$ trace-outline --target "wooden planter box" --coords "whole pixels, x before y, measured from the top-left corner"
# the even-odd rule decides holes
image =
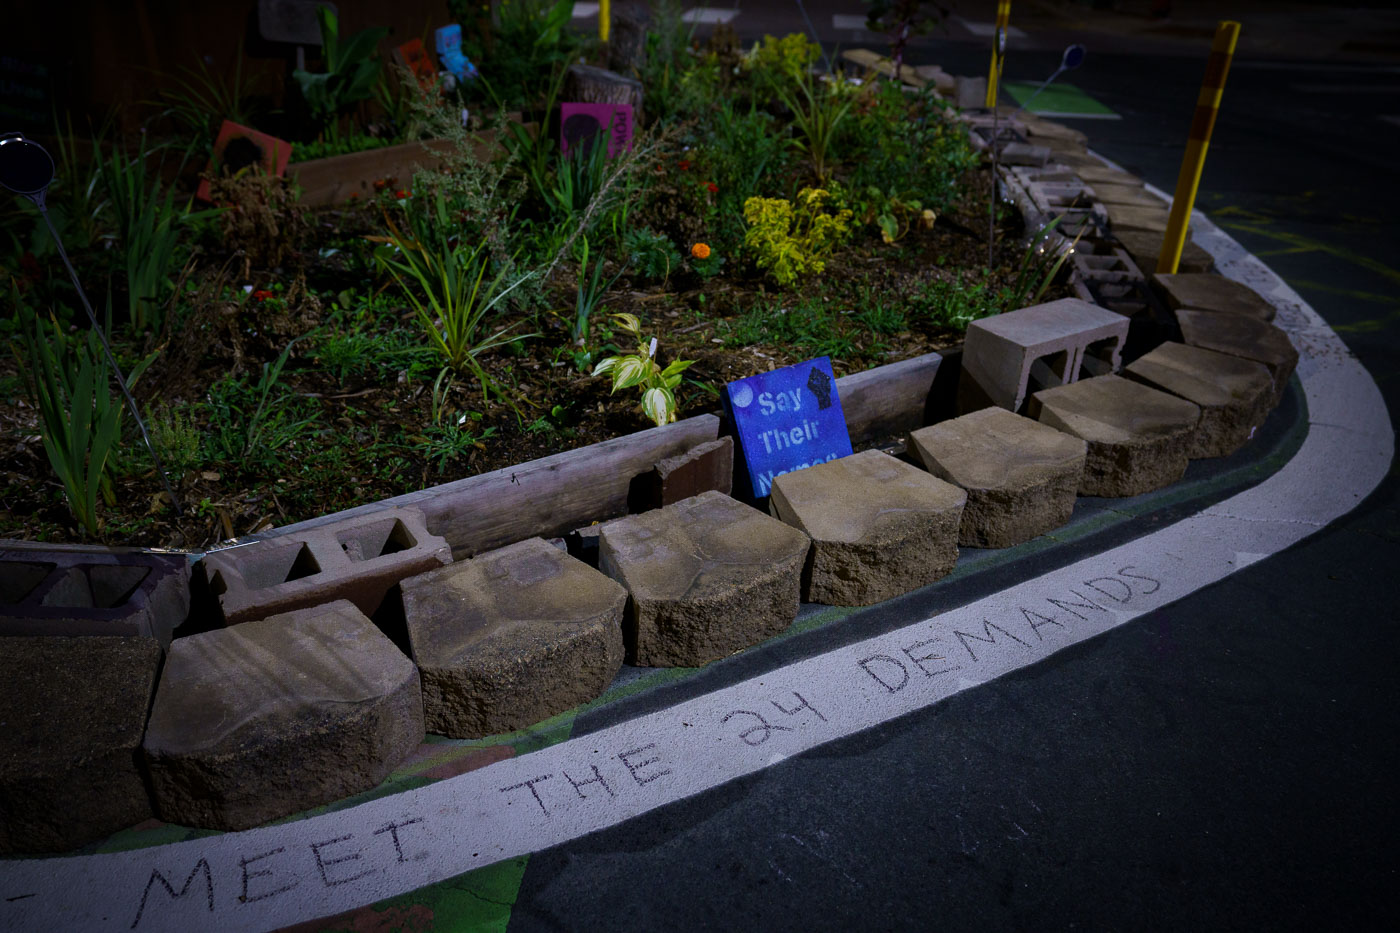
[[[359,152],[289,164],[286,175],[301,185],[302,193],[298,203],[309,208],[343,203],[355,194],[367,199],[374,194],[373,183],[391,177],[399,188],[409,188],[415,171],[441,166],[442,155],[452,150],[453,142],[442,138],[407,143]],[[486,130],[477,134],[476,156],[483,160],[491,158],[498,149],[494,131]]]
[[[586,525],[626,514],[632,479],[651,470],[662,459],[682,454],[721,435],[722,421],[716,414],[702,414],[659,428],[650,429],[488,473],[484,473],[249,536],[240,541],[264,540],[399,506],[422,510],[429,531],[448,540],[456,560],[534,536],[555,537]],[[933,353],[837,379],[851,440],[856,445],[876,437],[903,432],[925,425],[943,356]]]

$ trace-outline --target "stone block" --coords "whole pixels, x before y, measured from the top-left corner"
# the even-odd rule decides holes
[[[150,818],[153,811],[137,761],[162,651],[155,638],[103,636],[81,637],[0,637],[0,806],[0,854],[64,852]]]
[[[1164,206],[1152,207],[1124,204],[1105,204],[1112,232],[1116,235],[1121,231],[1142,231],[1154,233],[1160,236],[1164,235],[1169,219],[1169,208]]]
[[[1271,375],[1273,394],[1271,407],[1277,405],[1298,361],[1298,352],[1285,332],[1270,323],[1248,316],[1181,309],[1175,312],[1184,343],[1259,362],[1267,367]]]
[[[869,450],[778,477],[773,482],[770,508],[776,516],[812,538],[804,575],[804,597],[809,601],[842,606],[870,605],[921,587],[949,574],[956,563],[958,530],[966,494],[960,488],[878,450]]]
[[[456,738],[475,738],[521,729],[598,697],[611,684],[623,661],[622,620],[628,593],[618,583],[537,537],[405,580],[401,585],[409,640],[422,680],[425,725],[428,731]]]
[[[190,826],[223,830],[241,830],[376,787],[404,757],[416,749],[424,734],[419,674],[413,663],[348,600],[330,603],[179,639],[172,644],[160,681],[143,746],[157,814],[164,820]]]
[[[960,487],[968,493],[957,541],[962,547],[1001,548],[1016,545],[1069,522],[1083,475],[1088,442],[996,406],[920,429],[910,434],[910,446],[931,473]]]
[[[952,95],[954,105],[961,110],[973,110],[986,108],[987,78],[971,76],[954,76]]]
[[[671,504],[712,489],[727,495],[731,494],[734,471],[734,446],[732,437],[725,436],[696,446],[682,454],[660,460],[653,469],[634,478],[629,494],[628,509],[632,512],[641,512]]]
[[[1228,456],[1244,445],[1271,410],[1273,387],[1269,371],[1263,364],[1207,349],[1178,343],[1164,343],[1124,369],[1124,376],[1198,404],[1201,409],[1201,417],[1188,445],[1187,455],[1190,459]]]
[[[1019,412],[1029,394],[1044,388],[1076,382],[1082,375],[1093,376],[1117,371],[1121,365],[1121,350],[1128,332],[1128,319],[1078,298],[1066,298],[971,322],[967,330],[959,386],[959,412],[964,413],[993,405]]]
[[[199,564],[226,626],[343,599],[351,601],[366,615],[374,615],[390,588],[405,578],[448,564],[453,556],[446,540],[428,532],[421,512],[412,508],[389,508],[207,554]]]
[[[1140,185],[1101,183],[1092,185],[1093,197],[1107,205],[1135,206],[1153,210],[1160,210],[1168,206],[1160,199],[1146,192],[1145,188]]]
[[[1100,184],[1131,186],[1142,188],[1144,184],[1141,179],[1127,172],[1096,162],[1083,162],[1075,166],[1076,173],[1085,182],[1091,186],[1096,186]]]
[[[1139,268],[1148,276],[1155,273],[1164,237],[1163,233],[1134,230],[1115,230],[1114,235]],[[1210,253],[1188,238],[1184,243],[1182,255],[1178,264],[1179,271],[1185,273],[1206,273],[1214,269],[1214,260]]]
[[[1001,143],[998,152],[998,159],[1000,163],[1010,166],[1033,166],[1038,167],[1045,166],[1050,160],[1053,153],[1050,147],[1023,142],[1012,141]]]
[[[1159,273],[1154,276],[1154,283],[1161,290],[1172,309],[1185,309],[1242,315],[1264,321],[1272,321],[1276,312],[1274,306],[1248,286],[1217,274],[1185,273],[1169,274]]]
[[[1168,485],[1181,477],[1187,467],[1187,445],[1199,419],[1201,410],[1193,403],[1113,374],[1041,391],[1032,396],[1028,413],[1042,423],[1088,441],[1084,474],[1079,490],[1080,495],[1119,497],[1137,495]]]
[[[167,648],[174,630],[185,620],[189,609],[189,564],[185,554],[168,554],[116,549],[49,547],[23,542],[0,544],[0,635],[102,635],[154,637]]]
[[[660,509],[605,524],[600,533],[599,568],[625,586],[630,594],[623,632],[629,662],[647,666],[697,666],[726,656],[784,631],[797,615],[801,575],[809,543],[806,535],[755,509],[714,491]]]

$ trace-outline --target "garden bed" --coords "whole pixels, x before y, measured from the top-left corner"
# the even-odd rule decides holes
[[[957,345],[969,320],[1025,304],[1046,271],[1015,208],[999,205],[990,249],[991,168],[975,159],[960,123],[930,94],[911,97],[893,85],[805,87],[827,103],[847,107],[848,135],[835,138],[824,166],[796,141],[795,114],[772,87],[800,80],[781,63],[744,67],[753,87],[728,86],[722,48],[687,59],[700,87],[679,102],[698,111],[684,120],[651,97],[661,117],[629,155],[592,166],[559,156],[553,132],[514,134],[506,119],[468,136],[442,123],[443,139],[427,144],[441,165],[435,172],[420,142],[294,165],[301,194],[256,180],[229,181],[217,217],[178,220],[184,230],[160,305],[142,308],[118,263],[127,244],[100,211],[88,238],[68,244],[91,295],[111,280],[115,299],[114,343],[127,369],[155,354],[134,390],[184,512],[177,514],[128,418],[125,444],[106,462],[95,529],[79,524],[46,454],[21,340],[0,365],[0,537],[205,550],[224,541],[526,463],[648,428],[635,388],[610,393],[610,379],[590,374],[604,356],[633,352],[636,344],[612,315],[635,316],[661,362],[694,361],[673,393],[680,418],[717,410],[724,383],[814,357],[828,356],[838,377]],[[492,274],[534,273],[526,288],[482,317],[478,339],[500,329],[506,336],[453,371],[428,337],[421,284],[392,276],[383,256],[403,258],[432,236],[453,265],[483,257]],[[746,204],[762,196],[797,205],[801,189],[825,183],[835,195],[820,212],[848,228],[826,255],[783,282],[747,237]],[[16,259],[25,310],[53,309],[66,329],[69,361],[82,354],[72,296],[43,252]],[[1041,294],[1041,301],[1070,293],[1059,281]],[[20,317],[10,331],[18,339],[35,326]],[[746,114],[725,99],[752,95]],[[602,284],[581,307],[591,279]],[[560,193],[566,182],[591,188]]]

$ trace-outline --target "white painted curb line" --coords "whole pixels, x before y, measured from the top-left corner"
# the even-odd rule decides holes
[[[17,930],[267,930],[335,914],[431,884],[482,866],[565,842],[767,767],[800,752],[880,724],[1034,662],[1205,587],[1304,538],[1355,507],[1387,475],[1395,440],[1379,389],[1334,333],[1285,283],[1200,214],[1195,215],[1196,238],[1227,276],[1246,283],[1271,300],[1301,355],[1297,371],[1307,397],[1310,419],[1308,436],[1291,461],[1264,482],[1160,531],[903,629],[802,660],[677,706],[418,789],[293,823],[122,853],[0,862],[0,928]]]

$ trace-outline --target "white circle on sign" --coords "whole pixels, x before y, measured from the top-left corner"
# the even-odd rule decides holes
[[[746,408],[753,402],[753,391],[751,387],[747,385],[739,385],[732,394],[732,403],[735,407],[742,408]]]

